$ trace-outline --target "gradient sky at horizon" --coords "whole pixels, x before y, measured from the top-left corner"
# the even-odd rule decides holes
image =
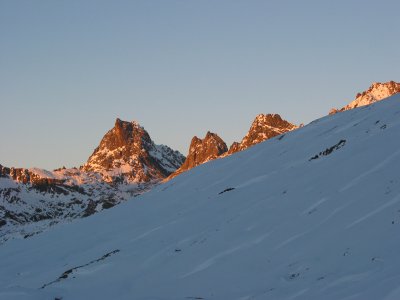
[[[156,143],[165,144],[186,154],[191,138],[195,135],[203,137],[208,130],[218,133],[229,145],[234,141],[239,141],[247,132],[255,116],[260,113],[279,113],[284,118],[296,124],[309,122],[326,114],[333,107],[340,107],[353,100],[356,93],[367,89],[372,82],[400,81],[400,47],[398,17],[400,2],[385,0],[379,2],[367,0],[309,1],[210,1],[107,1],[99,0],[37,1],[3,0],[0,4],[0,101],[2,125],[0,131],[0,164],[18,167],[40,167],[50,169],[62,166],[72,167],[82,165],[118,117],[124,120],[136,120],[145,128]]]

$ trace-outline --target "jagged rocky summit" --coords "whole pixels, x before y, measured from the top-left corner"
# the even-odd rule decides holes
[[[245,137],[244,137],[240,143],[234,142],[229,149],[228,154],[232,154],[236,152],[244,150],[254,145],[262,142],[266,140],[287,132],[299,127],[281,118],[280,114],[260,114],[257,115]]]
[[[234,142],[229,149],[229,151],[224,141],[215,133],[207,132],[205,138],[201,139],[196,136],[192,139],[189,149],[189,153],[185,161],[181,167],[166,179],[169,180],[184,172],[189,170],[199,165],[214,159],[224,157],[245,149],[266,140],[297,128],[298,127],[281,118],[279,114],[259,114],[253,122],[247,134],[240,143]]]
[[[196,136],[192,138],[189,148],[189,152],[184,162],[181,167],[172,174],[168,179],[175,177],[180,174],[197,166],[204,163],[217,158],[228,151],[226,143],[216,134],[208,131],[204,139],[201,139]]]
[[[106,133],[98,146],[83,167],[83,170],[88,171],[101,173],[105,181],[111,182],[116,181],[141,182],[158,181],[166,177],[180,167],[186,158],[180,153],[164,145],[156,145],[151,139],[147,131],[136,122],[127,122],[116,119],[114,127]]]
[[[348,110],[367,105],[383,100],[391,96],[400,92],[400,83],[393,81],[388,81],[390,82],[382,83],[378,82],[374,83],[370,86],[368,90],[362,92],[357,94],[354,100],[347,105],[339,109],[331,109],[329,114],[333,114],[339,112]]]

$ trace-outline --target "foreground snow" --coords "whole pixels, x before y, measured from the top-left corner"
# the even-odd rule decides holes
[[[312,299],[377,299],[394,300],[400,298],[400,241],[398,237],[400,224],[400,95],[372,105],[322,118],[300,129],[275,138],[229,157],[204,164],[139,197],[96,215],[67,224],[58,225],[48,231],[24,240],[12,240],[0,247],[0,299],[166,299]]]

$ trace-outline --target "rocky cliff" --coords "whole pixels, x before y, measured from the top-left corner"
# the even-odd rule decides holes
[[[147,131],[136,122],[127,122],[116,119],[114,127],[106,133],[98,146],[83,167],[84,172],[85,171],[102,173],[104,181],[111,182],[115,181],[138,182],[159,181],[169,175],[181,166],[185,158],[182,154],[164,145],[156,145],[150,137]]]
[[[188,154],[185,161],[179,169],[171,175],[168,179],[170,179],[182,173],[199,165],[209,161],[217,158],[228,151],[226,143],[216,134],[208,131],[204,139],[201,139],[196,136],[192,138],[190,145]]]

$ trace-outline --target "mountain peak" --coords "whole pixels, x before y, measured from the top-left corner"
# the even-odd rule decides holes
[[[84,171],[92,171],[101,173],[106,181],[113,181],[121,177],[130,182],[144,182],[163,179],[178,168],[183,162],[184,156],[164,145],[156,145],[151,139],[147,131],[136,121],[128,122],[117,118],[114,127],[106,133],[98,146],[83,167]]]
[[[208,130],[204,139],[205,141],[210,140],[216,140],[221,141],[223,142],[221,138],[215,133],[209,131]]]
[[[140,136],[148,140],[150,139],[148,133],[135,121],[130,122],[121,120],[117,118],[113,129],[110,130],[114,133],[109,134],[109,138],[107,141],[110,151],[116,148],[121,147],[134,141],[135,136]]]
[[[208,131],[207,132],[203,140],[195,136],[192,138],[189,149],[189,153],[185,161],[179,169],[168,178],[170,179],[182,173],[199,165],[209,161],[217,158],[223,154],[228,151],[226,143],[215,133]]]
[[[289,131],[296,129],[297,127],[296,125],[292,124],[285,120],[283,120],[279,114],[258,114],[255,118],[251,126],[249,131],[240,143],[233,143],[230,148],[228,154],[231,154],[248,148],[249,147],[266,140]]]
[[[133,128],[134,127],[139,128],[143,128],[137,121],[133,120],[129,122],[130,121],[125,121],[118,118],[117,117],[115,123],[114,127],[119,127],[128,126],[128,124],[131,124]]]
[[[363,106],[371,104],[385,99],[391,96],[400,92],[400,83],[393,81],[389,81],[384,83],[378,82],[373,82],[370,87],[366,90],[357,94],[354,100],[347,105],[340,109],[331,109],[330,114],[334,114],[334,113],[352,109]]]

